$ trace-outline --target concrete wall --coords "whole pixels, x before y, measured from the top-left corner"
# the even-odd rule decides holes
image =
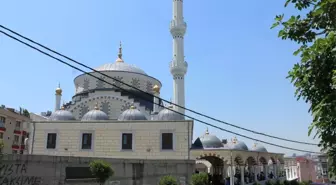
[[[141,121],[123,122],[119,121],[91,122],[83,122],[74,121],[70,122],[37,122],[31,125],[35,125],[29,139],[34,141],[29,143],[31,148],[32,145],[32,154],[41,155],[75,156],[126,158],[149,159],[189,159],[189,150],[192,140],[192,135],[193,121]],[[173,136],[174,150],[161,150],[161,132],[172,132]],[[93,149],[87,150],[81,149],[81,132],[93,132]],[[121,150],[122,138],[122,133],[126,133],[133,133],[133,150],[129,150],[127,151]],[[46,149],[47,133],[57,133],[56,149]]]
[[[90,161],[96,158],[80,157],[52,156],[32,155],[4,155],[0,165],[1,176],[0,177],[0,185],[66,185],[70,184],[74,185],[81,184],[81,185],[98,184],[92,179],[71,179],[67,179],[66,168],[69,167],[88,167]],[[115,159],[107,158],[102,160],[104,160],[110,163],[115,172],[114,175],[106,184],[135,185],[157,185],[161,176],[170,174],[180,179],[190,179],[191,175],[194,171],[195,161],[189,160],[147,160],[125,159]],[[186,185],[189,182],[185,182]]]

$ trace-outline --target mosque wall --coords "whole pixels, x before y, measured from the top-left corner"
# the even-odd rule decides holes
[[[120,121],[116,122],[107,121],[95,122],[81,122],[73,121],[71,122],[36,122],[32,124],[29,146],[31,154],[44,155],[73,156],[106,157],[120,158],[149,159],[190,159],[190,152],[188,149],[191,145],[192,137],[193,121],[140,121],[124,122]],[[124,133],[128,133],[132,135],[131,150],[122,150],[122,138]],[[171,133],[172,143],[172,150],[168,149],[162,150],[163,137],[164,133]],[[92,138],[91,149],[83,149],[83,138],[85,133],[90,133]],[[48,139],[50,134],[56,135],[54,145],[56,146],[47,149]]]
[[[156,79],[152,77],[142,74],[128,72],[120,71],[102,71],[101,73],[105,74],[121,81],[125,83],[149,93],[153,93],[152,88],[155,84],[161,87],[161,82]],[[125,89],[132,89],[132,88],[125,85],[110,78],[108,78],[100,74],[96,73],[92,73],[92,75],[96,76],[110,83],[108,84],[91,76],[87,75],[81,75],[75,78],[74,83],[75,81],[75,94],[80,93],[84,91],[95,89],[112,88],[113,86],[111,84],[114,84]]]
[[[145,110],[145,108],[131,98],[121,96],[120,92],[111,91],[107,92],[103,91],[105,92],[99,92],[89,93],[88,97],[79,101],[68,110],[72,112],[72,113],[76,119],[81,119],[87,112],[91,110],[98,104],[99,108],[109,116],[109,119],[114,119],[114,120],[118,119],[119,116],[124,110],[129,109],[130,106],[133,105],[140,111],[145,114],[148,120],[150,118],[149,113],[149,112]]]
[[[79,184],[84,185],[98,185],[94,180],[89,170],[89,162],[97,158],[81,157],[59,156],[31,155],[5,155],[1,157],[0,172],[0,185],[10,185],[14,184],[27,185],[66,185],[70,184],[74,185]],[[186,184],[185,180],[190,179],[191,175],[194,171],[195,161],[187,160],[146,160],[124,159],[117,159],[107,158],[102,160],[110,163],[114,173],[113,177],[105,184],[124,185],[148,185],[157,184],[161,176],[169,174],[176,176],[178,180],[182,180],[181,184]]]

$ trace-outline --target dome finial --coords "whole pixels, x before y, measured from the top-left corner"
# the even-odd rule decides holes
[[[160,87],[158,85],[154,85],[152,88],[152,90],[156,93],[160,93]]]
[[[58,83],[58,86],[55,91],[56,93],[56,95],[62,95],[62,89],[60,87],[60,83]]]
[[[257,146],[257,142],[254,142],[254,143],[253,147],[256,148]]]
[[[116,62],[124,62],[122,58],[122,44],[120,40],[119,52],[118,55],[118,60],[117,58]]]
[[[208,126],[206,129],[205,135],[209,135]]]
[[[94,108],[95,110],[99,110],[98,103],[97,101]]]
[[[232,141],[235,145],[236,144],[238,140],[237,139],[235,135]]]

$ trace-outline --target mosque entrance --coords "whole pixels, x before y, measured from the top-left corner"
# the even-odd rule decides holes
[[[196,171],[196,173],[203,172],[209,173],[208,174],[209,184],[214,185],[223,185],[225,184],[224,177],[226,177],[225,174],[224,165],[224,161],[220,158],[216,156],[201,156],[203,157],[199,158],[199,161],[207,161],[209,165],[208,166],[205,162],[201,162],[208,168],[208,170]]]

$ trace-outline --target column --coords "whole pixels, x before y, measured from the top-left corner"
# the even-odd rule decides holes
[[[257,175],[259,173],[260,169],[259,170],[259,165],[255,165],[254,168],[254,176],[255,182],[258,182]]]
[[[241,185],[244,185],[245,183],[244,174],[245,170],[245,166],[240,166],[241,176]]]

